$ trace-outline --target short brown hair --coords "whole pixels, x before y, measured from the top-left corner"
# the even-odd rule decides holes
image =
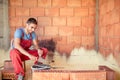
[[[37,25],[37,20],[34,18],[29,18],[26,23],[29,23],[27,24],[32,23]]]

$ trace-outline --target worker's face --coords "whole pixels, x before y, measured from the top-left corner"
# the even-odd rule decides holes
[[[34,32],[37,27],[37,25],[32,23],[25,25],[27,26],[27,30],[29,34],[30,33]]]

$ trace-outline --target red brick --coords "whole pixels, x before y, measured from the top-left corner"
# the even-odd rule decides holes
[[[73,28],[71,27],[59,27],[59,35],[62,36],[72,36],[73,34]]]
[[[119,23],[118,22],[120,21],[120,17],[119,10],[114,10],[116,11],[112,11],[109,15],[108,13],[109,17],[106,19],[109,20],[109,24]]]
[[[80,17],[88,16],[88,8],[75,8],[75,16],[82,16]]]
[[[80,36],[81,37],[83,33],[82,27],[74,27],[74,32],[73,30],[74,34],[73,32],[74,36]]]
[[[106,16],[107,19],[108,17],[105,15],[105,16],[104,16],[101,15],[100,18],[99,22],[101,23],[99,24],[101,27],[106,25],[107,24],[105,18],[105,17]]]
[[[92,7],[90,6],[95,7],[96,4],[96,0],[82,0],[82,6],[85,7]]]
[[[16,8],[16,16],[23,16],[21,17],[25,16],[29,16],[29,8]]]
[[[26,17],[22,18],[23,27],[24,26],[26,26],[26,23],[29,17]]]
[[[89,16],[91,17],[86,17],[82,18],[82,27],[87,27],[94,28],[95,26],[95,16]],[[86,24],[86,22],[87,22],[87,23]]]
[[[39,17],[38,20],[39,24],[38,22],[39,26],[50,26],[51,24],[51,18],[49,17]]]
[[[38,40],[52,39],[53,38],[53,36],[45,36],[45,35],[40,35],[40,36],[38,36]],[[45,29],[45,27],[43,27]],[[44,30],[45,31],[45,30]],[[45,33],[45,32],[44,33]]]
[[[106,36],[109,37],[114,37],[114,26],[112,25],[110,25],[106,27]]]
[[[60,8],[60,16],[73,16],[73,8]]]
[[[110,50],[114,51],[114,46],[113,41],[114,43],[114,38],[112,38],[111,37],[109,45],[110,49]]]
[[[52,0],[38,0],[38,7],[51,7],[51,3],[52,5],[51,1]]]
[[[37,7],[37,0],[23,0],[23,7]]]
[[[99,35],[101,38],[106,36],[106,27],[100,27],[99,30]]]
[[[112,38],[110,39],[111,43],[110,41],[111,45],[111,47],[110,45],[111,50],[119,52],[120,50],[120,43],[119,45],[120,41],[120,38]]]
[[[67,6],[67,0],[52,0],[52,6],[55,7],[63,7]]]
[[[86,36],[88,37],[84,36],[86,37],[82,37],[82,46],[85,46],[87,48],[94,48],[95,41],[95,37],[93,36],[88,36],[90,37]]]
[[[96,0],[89,0],[89,5],[93,7],[96,7]]]
[[[103,46],[103,41],[101,37],[99,37],[98,43],[100,48],[101,47]]]
[[[104,2],[100,7],[100,15],[104,15],[107,11],[107,3]]]
[[[69,74],[67,73],[61,73],[62,80],[69,80]],[[60,78],[60,80],[61,80],[61,79]]]
[[[107,12],[112,11],[113,10],[115,5],[113,4],[115,4],[114,1],[115,0],[109,0],[111,1],[107,1]]]
[[[106,13],[111,11],[112,10],[113,10],[115,5],[114,4],[114,0],[109,0],[111,1],[107,1],[103,3],[105,4],[101,5],[100,10],[100,14],[102,15]]]
[[[52,80],[97,80],[95,79],[100,80],[108,80],[106,79],[114,80],[114,72],[110,71],[87,71],[89,70],[85,71],[77,72],[73,72],[67,73],[69,72],[64,72],[64,69],[62,73],[62,70],[61,73],[59,69],[59,72],[55,71],[57,72],[53,72],[49,71],[51,72],[47,71],[42,72],[44,71],[42,71],[38,72],[40,71],[36,72],[33,72],[33,78],[32,76],[33,80],[40,80],[38,79],[43,80],[49,80],[47,79]]]
[[[9,19],[10,21],[10,26],[17,27],[23,26],[22,25],[22,18],[17,17],[13,17]]]
[[[10,38],[13,39],[14,38],[14,34],[16,29],[15,27],[11,27],[10,30]]]
[[[37,29],[35,31],[38,36],[39,37],[44,35],[44,27],[38,26],[37,25]]]
[[[79,44],[80,46],[81,42],[81,37],[79,36],[71,36],[67,37],[67,43],[69,44],[73,44],[74,42],[75,45]]]
[[[67,73],[65,73],[53,72],[50,76],[49,78],[52,80],[69,80],[69,74]]]
[[[53,25],[57,25],[60,26],[66,25],[66,18],[64,17],[53,17]]]
[[[88,28],[88,36],[93,36],[94,34],[94,32],[95,28]]]
[[[22,0],[9,0],[10,7],[11,6],[16,6],[21,7],[22,5]]]
[[[66,44],[67,42],[67,37],[63,36],[61,36],[59,40],[57,42],[58,45]]]
[[[41,73],[42,72],[34,72],[33,75],[32,79],[35,80],[40,80],[38,79],[42,80],[46,80],[49,79],[49,73],[45,72]],[[39,76],[39,77],[38,78],[38,76]]]
[[[101,17],[99,17],[98,21],[99,19],[99,23],[98,26],[101,27],[102,27],[101,21]]]
[[[120,1],[119,0],[115,0],[115,9],[120,9]]]
[[[108,46],[109,38],[105,37],[101,39],[105,42],[103,42],[103,47],[106,49],[108,49]]]
[[[119,52],[114,52],[113,55],[120,66],[120,56]]]
[[[57,36],[53,36],[52,38],[55,42],[63,40],[62,39],[62,37],[58,35]],[[55,27],[57,27],[56,25]]]
[[[82,44],[78,44],[74,45],[74,48],[79,48],[83,47]]]
[[[114,35],[115,37],[119,37],[120,39],[120,22],[119,24],[115,24],[113,25],[114,29]]]
[[[94,7],[91,8],[90,6],[89,11],[89,15],[92,16],[90,15],[95,16],[96,14],[96,8]]]
[[[15,8],[11,7],[10,9],[9,7],[9,17],[15,17]]]
[[[100,24],[101,26],[105,26],[109,24],[109,22],[108,18],[111,17],[107,14],[103,16],[102,16],[100,20]]]
[[[82,2],[82,6],[85,7],[89,7],[89,0],[81,0]]]
[[[65,53],[69,55],[73,49],[74,48],[74,44],[63,44],[65,45],[61,45],[57,46],[59,47],[59,50],[58,50],[61,54]]]
[[[111,54],[111,50],[109,49],[104,49],[104,53],[105,51],[104,56],[107,57]]]
[[[45,15],[48,16],[59,16],[59,9],[57,8],[48,8],[46,9],[45,10]]]
[[[87,36],[88,34],[88,28],[84,27],[75,27],[74,30],[74,35],[77,36]]]
[[[96,72],[92,71],[94,72],[89,72],[75,73],[70,73],[70,80],[96,80],[94,79],[101,80],[106,80],[106,72]]]
[[[88,31],[87,27],[82,27],[82,36],[87,36],[88,35]]]
[[[111,43],[112,45],[111,39],[113,38],[108,38],[106,43],[107,47],[107,48],[111,50]],[[104,45],[104,40],[103,43]]]
[[[99,20],[98,18],[99,22],[98,26],[99,25],[101,28],[102,26],[102,22],[103,16],[99,16]]]
[[[100,55],[101,53],[103,57],[104,56],[103,53],[104,53],[104,49],[100,47],[99,48]]]
[[[30,16],[44,16],[45,12],[44,13],[44,8],[31,8],[30,11]]]
[[[68,0],[68,6],[71,7],[81,7],[81,0]]]
[[[45,35],[48,36],[54,35],[58,35],[58,27],[50,27],[46,26],[45,29]]]
[[[54,73],[50,74],[51,75],[48,77],[52,80],[58,79],[59,80],[63,77],[60,76],[60,73],[56,73],[52,72]],[[50,78],[50,77],[51,77],[52,78]]]
[[[104,4],[105,2],[105,0],[99,0],[99,4],[100,6]]]
[[[70,26],[81,26],[81,18],[77,17],[68,17],[67,20],[67,25]]]

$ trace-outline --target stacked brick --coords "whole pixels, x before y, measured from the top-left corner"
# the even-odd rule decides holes
[[[40,70],[42,71],[38,70],[37,72],[37,70],[33,72],[32,77],[33,80],[115,80],[115,76],[114,71],[113,71],[110,69],[104,66],[102,66],[98,69],[100,70],[78,70],[76,71],[72,70],[74,71],[70,70],[58,70],[60,69],[56,70],[58,69],[52,70]]]

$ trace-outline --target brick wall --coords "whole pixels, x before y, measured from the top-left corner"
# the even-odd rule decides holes
[[[57,42],[57,50],[60,50],[58,51],[63,52],[70,53],[70,52],[73,48],[78,47],[85,46],[83,47],[92,49],[96,46],[94,46],[95,42],[94,40],[95,36],[94,36],[95,18],[95,0],[9,0],[9,18],[11,33],[11,39],[13,36],[14,32],[18,27],[23,26],[25,25],[25,21],[30,17],[35,17],[38,21],[39,22],[37,31],[36,32],[40,40],[41,39],[48,39],[52,38],[56,40]]]
[[[119,0],[99,0],[99,11],[100,9],[99,16],[99,49],[101,53],[105,56],[109,55],[110,53],[114,53],[113,54],[117,60],[118,61],[120,62],[120,52],[119,54],[120,50],[120,4],[119,6],[120,2]]]

